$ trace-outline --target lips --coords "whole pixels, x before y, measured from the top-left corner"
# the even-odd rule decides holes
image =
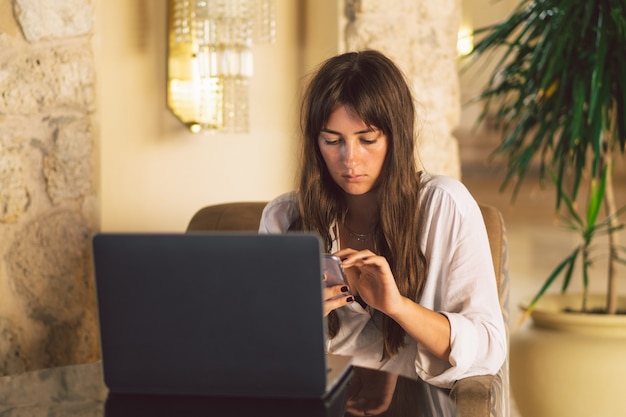
[[[344,175],[343,178],[348,182],[352,183],[356,182],[360,182],[364,177],[365,179],[365,175]]]

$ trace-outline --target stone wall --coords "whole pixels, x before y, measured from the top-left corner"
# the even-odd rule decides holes
[[[99,359],[93,281],[91,274],[90,238],[96,226],[94,132],[92,117],[95,110],[95,69],[90,40],[93,20],[93,6],[89,0],[0,0],[0,375],[65,364],[87,362]]]
[[[347,51],[369,48],[381,50],[402,67],[412,85],[418,105],[418,123],[421,127],[419,157],[426,170],[460,178],[460,161],[457,141],[452,134],[460,120],[460,91],[456,57],[457,35],[461,18],[461,0],[396,0],[392,2],[376,0],[345,0],[347,22],[345,37]]]

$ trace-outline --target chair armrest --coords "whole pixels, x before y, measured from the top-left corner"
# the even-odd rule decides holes
[[[496,413],[492,414],[492,404],[498,404],[494,397],[500,392],[500,385],[496,382],[500,379],[495,375],[482,375],[469,377],[456,381],[450,392],[450,396],[455,404],[458,417],[489,417],[493,415],[498,416],[502,414]]]

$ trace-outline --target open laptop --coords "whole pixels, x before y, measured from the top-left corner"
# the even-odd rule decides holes
[[[171,394],[260,397],[323,398],[349,373],[351,358],[325,354],[326,332],[322,309],[321,254],[319,237],[311,234],[299,233],[264,235],[233,232],[208,232],[184,234],[132,233],[100,233],[93,238],[93,248],[104,382],[112,393]]]

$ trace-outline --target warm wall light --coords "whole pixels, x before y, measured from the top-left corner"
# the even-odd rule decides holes
[[[473,32],[472,28],[463,26],[458,30],[457,47],[457,52],[459,56],[465,56],[469,54],[473,51]]]
[[[227,132],[244,133],[248,131],[248,111],[249,103],[248,84],[253,71],[252,43],[273,43],[275,39],[275,0],[168,0],[169,39],[168,44],[168,108],[193,132]]]

